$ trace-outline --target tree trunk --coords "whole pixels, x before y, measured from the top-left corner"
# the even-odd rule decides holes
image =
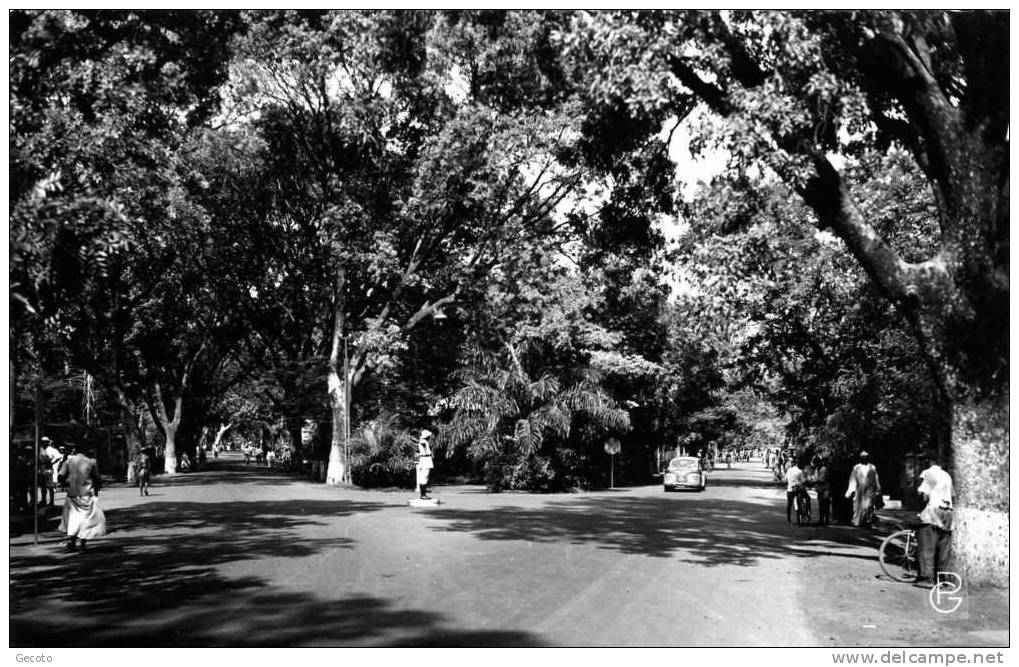
[[[165,461],[165,472],[168,476],[177,474],[176,438],[176,426],[171,423],[169,424],[164,424],[165,442],[165,449],[164,453]]]
[[[232,422],[228,424],[221,424],[217,432],[213,443],[213,447],[218,447],[227,431],[231,429],[234,425]]]
[[[1007,587],[1009,583],[1009,404],[1007,391],[991,399],[958,401],[953,411],[952,444],[952,470],[955,489],[953,552],[958,572],[967,584],[990,584]]]
[[[346,414],[346,402],[345,385],[334,371],[330,371],[329,376],[331,415],[331,444],[326,479],[326,483],[334,486],[344,483],[346,478],[346,465],[344,429]]]
[[[334,325],[332,334],[331,351],[328,366],[327,387],[331,410],[332,424],[331,443],[326,478],[327,484],[336,486],[346,482],[347,462],[345,454],[344,428],[347,409],[349,402],[347,394],[350,384],[350,377],[341,357],[345,325],[344,300],[345,278],[345,268],[341,267],[337,270],[336,291],[336,303],[334,307]]]
[[[289,446],[292,458],[296,458],[302,450],[302,426],[303,419],[292,417],[287,420],[287,431],[290,437]]]
[[[177,475],[176,437],[182,419],[183,403],[182,391],[173,400],[174,411],[172,415],[167,412],[162,390],[161,383],[157,382],[152,384],[153,389],[154,415],[158,420],[158,424],[163,431],[165,440],[164,453],[164,462],[165,474],[170,475]]]
[[[142,435],[141,430],[136,420],[136,411],[131,407],[121,406],[121,418],[124,425],[124,434],[127,451],[127,482],[129,486],[137,486],[137,480],[136,471],[133,463],[140,453],[144,445],[144,441]]]

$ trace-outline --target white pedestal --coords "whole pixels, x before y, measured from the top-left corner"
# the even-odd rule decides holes
[[[408,500],[407,504],[412,507],[434,507],[439,505],[440,503],[439,499],[435,498],[426,499],[414,498]]]

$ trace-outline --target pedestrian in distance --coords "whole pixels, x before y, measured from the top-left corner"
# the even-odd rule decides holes
[[[62,480],[59,475],[60,468],[67,460],[72,453],[77,452],[71,450],[72,446],[70,443],[65,443],[65,445],[58,448],[60,459],[56,464],[54,474],[56,478],[58,487],[60,491],[66,491],[67,487],[66,481]]]
[[[859,456],[860,462],[855,465],[851,473],[848,487],[844,497],[853,499],[853,512],[852,525],[860,527],[870,528],[875,520],[876,499],[881,495],[881,487],[877,469],[870,461],[868,452],[862,450]]]
[[[135,470],[139,488],[139,495],[148,496],[151,477],[151,469],[152,465],[151,456],[147,450],[143,449],[136,458],[135,463]]]
[[[40,454],[40,486],[42,490],[42,502],[49,507],[55,505],[55,494],[58,483],[59,468],[62,462],[62,456],[60,452],[53,444],[50,438],[44,436],[41,442],[44,447]]]
[[[106,520],[99,503],[99,495],[101,483],[97,462],[84,453],[75,453],[60,468],[60,476],[67,480],[68,488],[60,528],[67,536],[66,550],[74,553],[76,549],[76,541],[80,540],[80,552],[85,553],[87,541],[106,534]]]
[[[795,501],[797,496],[806,496],[802,502],[810,503],[805,489],[806,477],[803,471],[793,462],[791,466],[786,470],[785,475],[787,487],[787,505],[786,509],[787,523],[792,523],[791,516]]]
[[[199,470],[205,470],[207,463],[207,457],[206,452],[204,446],[199,446],[197,456]]]
[[[11,481],[11,489],[13,494],[15,509],[19,511],[29,511],[35,500],[35,489],[36,472],[34,448],[32,445],[27,445],[16,455]]]
[[[953,482],[950,474],[939,466],[939,453],[935,450],[930,450],[926,455],[928,466],[920,475],[921,482],[918,491],[925,503],[925,507],[918,515],[922,523],[916,531],[918,546],[918,572],[917,583],[922,585],[936,582],[939,573],[948,572],[951,565],[951,541],[953,525]]]
[[[818,525],[825,526],[830,523],[832,500],[831,496],[830,475],[827,460],[823,455],[817,457],[814,467],[814,485],[817,497],[818,509],[819,514]]]
[[[275,463],[276,457],[275,451],[270,449],[266,454],[266,460],[268,468],[273,468]]]
[[[416,469],[417,483],[419,490],[420,499],[429,499],[427,491],[431,471],[434,467],[432,455],[432,451],[429,440],[432,434],[429,430],[426,429],[421,431],[418,443],[418,461]]]

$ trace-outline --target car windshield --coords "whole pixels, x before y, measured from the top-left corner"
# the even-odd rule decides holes
[[[669,468],[671,470],[696,470],[698,466],[698,460],[694,458],[687,458],[685,459],[675,459],[671,461]]]

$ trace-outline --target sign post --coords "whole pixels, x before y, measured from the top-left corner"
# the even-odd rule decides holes
[[[621,445],[618,439],[611,437],[605,441],[604,448],[606,453],[610,454],[610,488],[614,488],[614,456],[619,453],[621,449]]]

